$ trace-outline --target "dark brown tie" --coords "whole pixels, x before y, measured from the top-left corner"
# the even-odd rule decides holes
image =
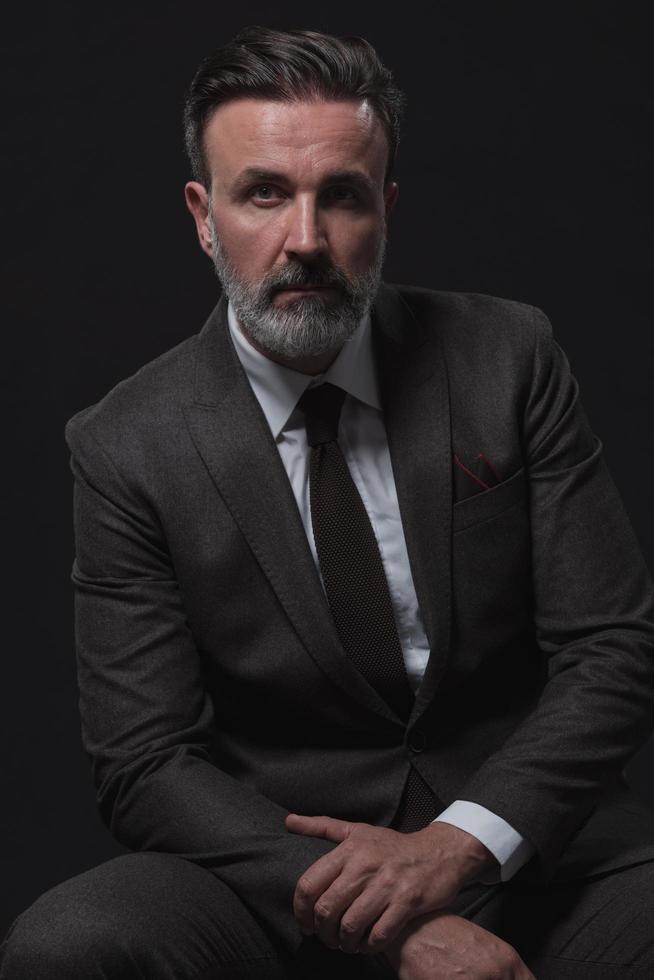
[[[408,721],[414,701],[407,675],[386,578],[376,538],[368,515],[337,441],[339,418],[346,392],[331,384],[325,383],[306,390],[297,405],[304,415],[308,443],[311,448],[309,483],[311,517],[315,544],[329,606],[343,647],[359,671],[404,721]],[[437,814],[433,796],[412,765],[395,827],[408,832],[427,825]]]

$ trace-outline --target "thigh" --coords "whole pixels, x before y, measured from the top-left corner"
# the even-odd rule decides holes
[[[471,920],[499,936],[515,948],[539,980],[622,980],[626,977],[636,980],[654,977],[654,862],[650,861],[588,878],[561,882],[544,887],[524,884],[512,888],[510,882],[496,890],[485,903],[470,916]]]
[[[212,873],[182,858],[156,852],[138,852],[117,857],[55,886],[44,894],[14,921],[0,951],[0,980],[69,980],[98,978],[115,980],[217,980],[221,978],[247,978],[284,980],[286,973],[271,943],[237,896]]]

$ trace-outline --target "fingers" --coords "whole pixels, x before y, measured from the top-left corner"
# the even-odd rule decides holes
[[[410,922],[427,913],[433,916],[439,909],[444,912],[449,900],[444,897],[439,903],[433,900],[426,904],[424,894],[418,883],[409,881],[399,881],[395,878],[380,874],[347,914],[348,921],[351,913],[357,927],[356,936],[359,940],[358,948],[360,952],[377,953],[384,951],[395,941]]]
[[[292,832],[326,839],[339,843],[348,837],[354,824],[339,819],[326,816],[307,816],[291,813],[286,816],[286,828]]]
[[[365,880],[345,880],[342,875],[316,902],[314,908],[314,926],[317,937],[326,945],[331,948],[341,947],[345,952],[356,952],[350,933],[350,923],[358,933],[357,918],[352,916],[353,909],[365,886]]]
[[[389,896],[385,892],[367,889],[360,893],[347,909],[341,914],[340,925],[338,929],[338,944],[346,953],[370,952],[369,943],[369,935],[388,906]]]
[[[319,898],[325,893],[341,873],[344,862],[344,857],[341,849],[337,848],[320,858],[304,872],[297,883],[293,899],[293,909],[296,921],[302,932],[308,935],[315,932],[314,907]]]
[[[314,907],[314,926],[316,934],[327,945],[333,948],[339,946],[347,953],[363,952],[374,953],[383,951],[399,934],[412,917],[416,916],[420,910],[417,895],[413,890],[398,885],[396,880],[387,875],[360,873],[353,877],[346,867],[328,890],[320,896]]]
[[[394,901],[386,907],[370,931],[366,944],[367,950],[373,953],[379,953],[398,937],[402,930],[416,913],[415,909],[398,901]]]
[[[347,953],[381,951],[385,944],[397,935],[408,919],[408,909],[404,909],[397,903],[389,910],[389,905],[393,900],[393,885],[389,882],[385,883],[364,873],[353,877],[345,870],[314,903],[314,929],[317,936],[323,943],[331,948],[341,947]],[[361,948],[365,938],[365,948]]]

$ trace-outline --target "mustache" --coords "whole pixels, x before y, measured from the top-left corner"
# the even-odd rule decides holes
[[[281,289],[313,286],[320,287],[333,287],[349,294],[351,287],[350,281],[342,271],[333,266],[291,266],[266,277],[261,284],[262,291],[268,296]]]

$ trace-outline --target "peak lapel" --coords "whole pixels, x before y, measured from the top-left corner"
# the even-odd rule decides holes
[[[218,490],[306,649],[328,676],[351,696],[388,719],[398,720],[376,691],[369,685],[347,657],[340,643],[306,536],[291,486],[267,422],[232,344],[227,319],[227,303],[224,294],[199,335],[196,365],[195,401],[185,408],[186,421],[193,441]]]
[[[438,323],[424,320],[414,313],[395,287],[382,283],[372,314],[375,347],[389,448],[413,580],[431,652],[426,671],[416,698],[412,721],[422,714],[435,692],[447,662],[450,640],[451,600],[451,445],[449,389],[444,355],[438,334]]]

